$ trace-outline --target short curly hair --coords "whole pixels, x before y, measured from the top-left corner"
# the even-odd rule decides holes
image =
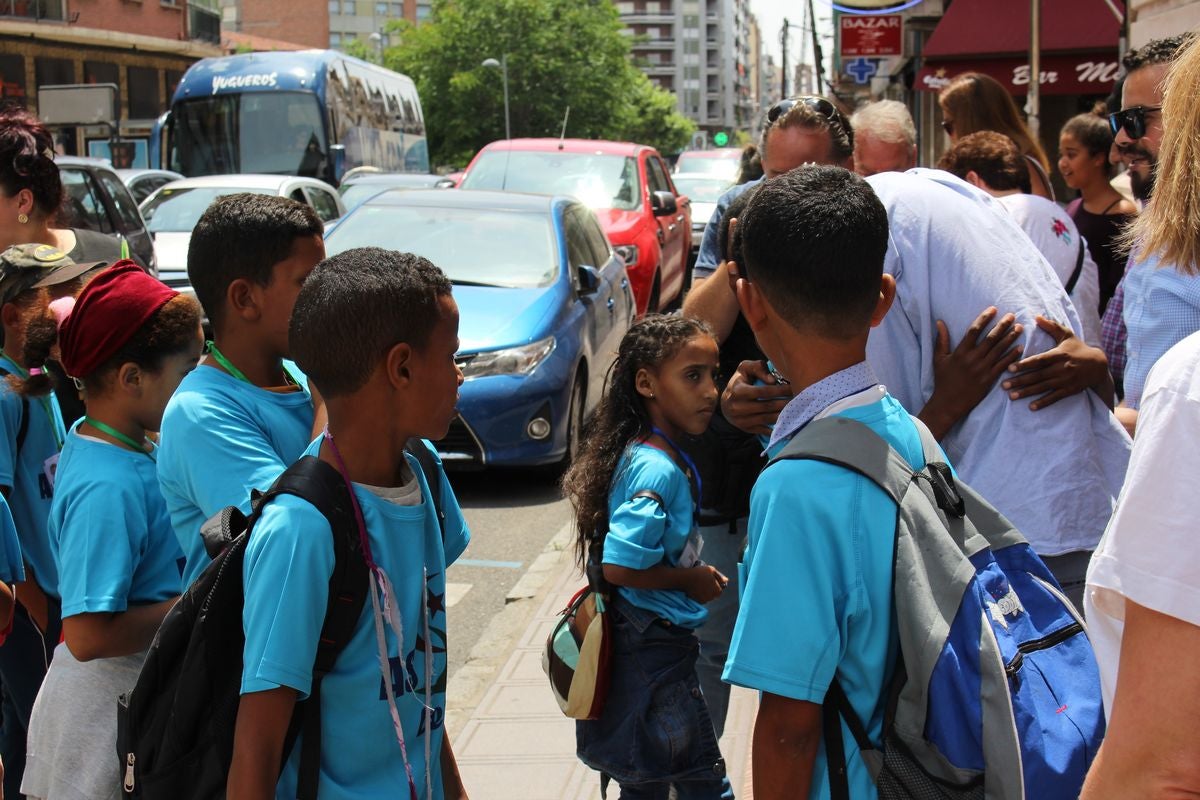
[[[1194,35],[1190,32],[1152,40],[1139,48],[1131,50],[1123,57],[1122,63],[1127,74],[1149,66],[1173,63],[1181,54],[1184,48],[1192,41]]]
[[[1028,169],[1016,143],[1005,135],[991,131],[981,131],[959,138],[938,162],[938,167],[964,179],[969,172],[975,172],[989,188],[1001,191],[1017,189],[1028,193],[1031,187]]]

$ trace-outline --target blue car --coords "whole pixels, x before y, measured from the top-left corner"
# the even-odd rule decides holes
[[[464,375],[456,418],[447,436],[435,444],[447,466],[474,467],[554,464],[575,456],[583,420],[599,401],[608,369],[635,314],[632,290],[622,261],[614,252],[592,211],[573,198],[487,191],[418,192],[393,190],[374,196],[343,218],[325,241],[329,255],[357,247],[372,246],[421,254],[443,270],[452,281],[460,315],[459,365]]]

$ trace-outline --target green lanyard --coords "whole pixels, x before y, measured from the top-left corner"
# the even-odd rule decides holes
[[[246,383],[253,385],[243,372],[241,371],[221,353],[214,341],[210,340],[205,343],[209,355],[234,378]],[[291,374],[289,370],[284,365],[283,372],[286,380],[299,387],[299,383]]]
[[[58,450],[61,451],[65,442],[63,437],[54,421],[53,407],[49,395],[37,398],[45,410]],[[18,376],[23,380],[28,380],[30,376],[28,371],[23,368],[6,351],[3,355],[11,364]]]
[[[84,421],[96,429],[116,439],[123,444],[140,453],[154,460],[152,453],[146,449],[145,445],[139,443],[132,438],[110,426],[89,416],[85,416]]]

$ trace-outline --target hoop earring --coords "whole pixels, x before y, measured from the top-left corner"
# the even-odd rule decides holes
[[[26,224],[29,222],[29,218],[27,214],[23,213],[19,213],[17,216],[17,221],[21,224]]]

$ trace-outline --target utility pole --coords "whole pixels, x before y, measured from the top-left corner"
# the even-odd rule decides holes
[[[789,96],[788,89],[788,73],[789,69],[788,56],[788,50],[789,22],[787,18],[784,18],[782,24],[780,35],[782,50],[782,57],[781,98],[786,98]]]
[[[1030,70],[1027,103],[1027,124],[1034,140],[1038,140],[1040,125],[1040,49],[1041,17],[1040,12],[1041,4],[1040,0],[1030,0],[1031,28],[1031,37],[1029,66]]]
[[[812,39],[814,57],[815,87],[815,94],[819,95],[823,93],[823,56],[816,27],[817,23],[817,19],[813,9],[813,0],[808,0],[807,9],[810,23],[809,28]]]

